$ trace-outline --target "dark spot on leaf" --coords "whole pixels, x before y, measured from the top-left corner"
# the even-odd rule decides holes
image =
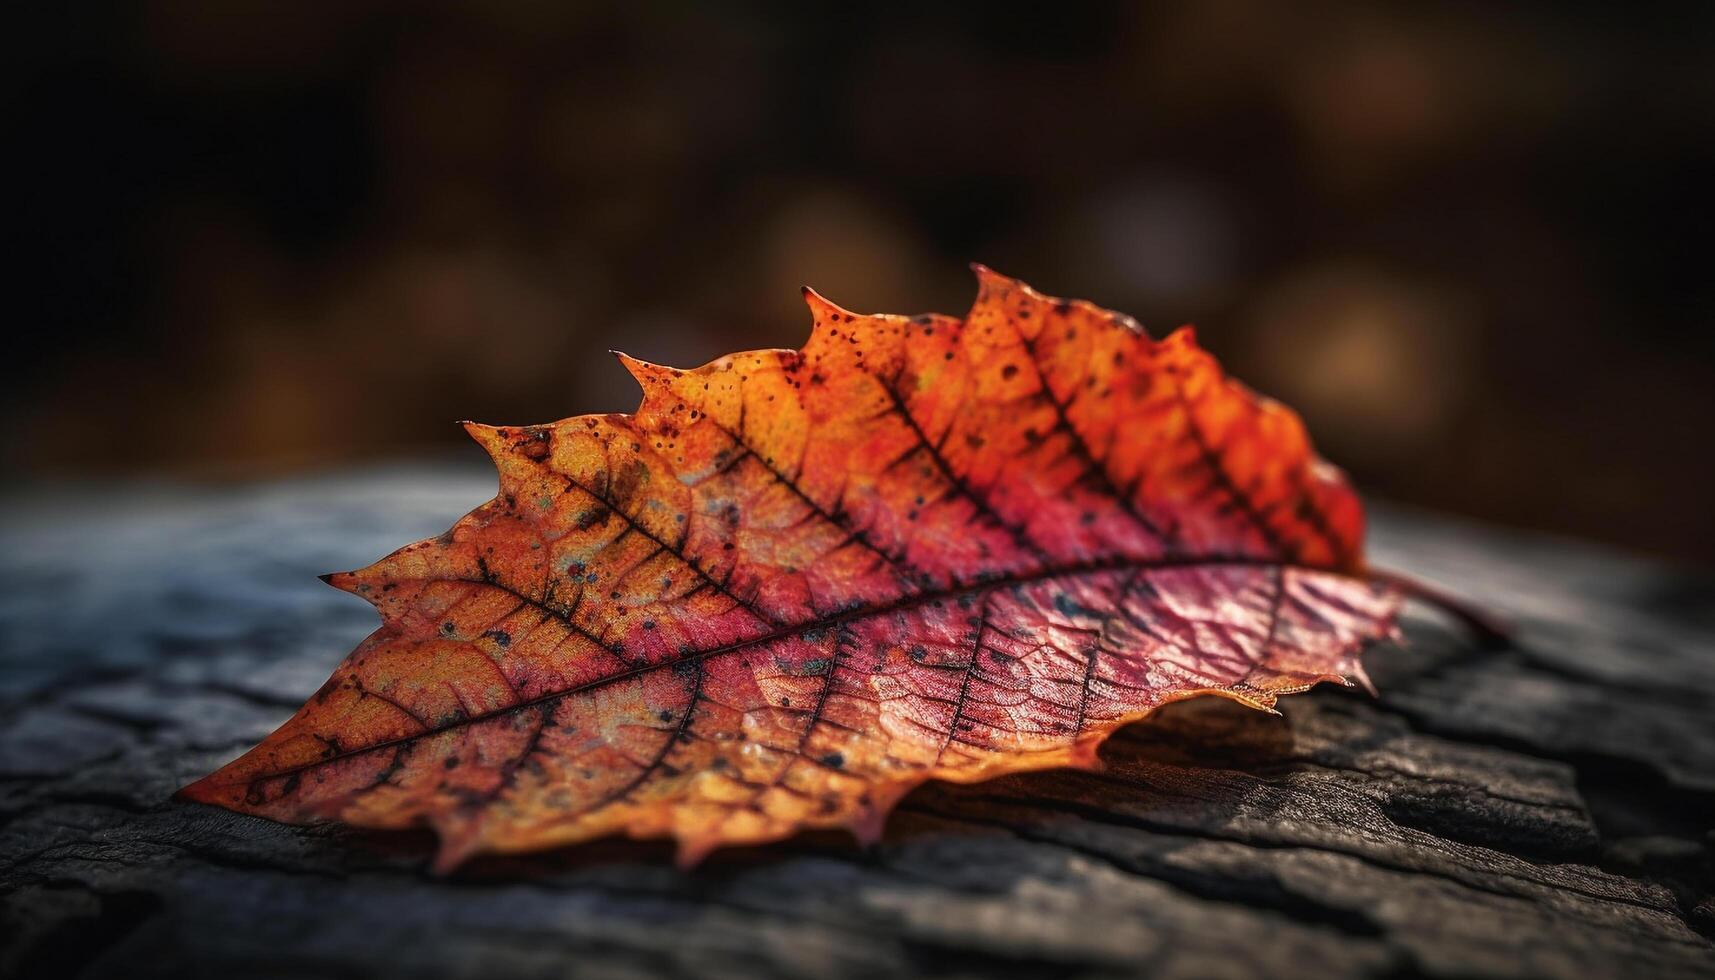
[[[1061,613],[1070,618],[1090,617],[1099,618],[1103,615],[1099,610],[1092,609],[1081,604],[1067,593],[1057,593],[1054,599],[1054,606]]]

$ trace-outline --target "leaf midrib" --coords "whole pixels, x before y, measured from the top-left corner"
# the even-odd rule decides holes
[[[546,693],[502,708],[465,717],[444,725],[381,741],[296,766],[249,776],[226,785],[249,785],[297,774],[366,754],[403,745],[526,710],[654,672],[758,646],[812,630],[837,627],[849,622],[906,610],[965,595],[992,592],[999,589],[1040,583],[1052,579],[1121,571],[1141,572],[1204,567],[1273,567],[1334,575],[1364,581],[1366,576],[1337,569],[1272,558],[1218,555],[1214,556],[1171,556],[1151,559],[1119,558],[1012,574],[980,582],[909,594],[884,604],[854,610],[798,624],[779,627],[762,634],[650,664],[643,664],[558,691]],[[458,580],[498,588],[529,602],[527,597],[496,581]]]

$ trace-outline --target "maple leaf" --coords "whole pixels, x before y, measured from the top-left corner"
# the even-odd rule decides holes
[[[809,827],[845,827],[869,842],[901,795],[928,779],[968,782],[1016,771],[1097,764],[1096,747],[1116,729],[1175,699],[1218,694],[1261,709],[1321,681],[1362,678],[1358,652],[1393,631],[1399,591],[1364,577],[1361,505],[1341,473],[1314,455],[1297,415],[1227,378],[1187,326],[1156,342],[1128,318],[1083,302],[1054,299],[978,266],[979,296],[966,318],[855,315],[806,290],[815,325],[803,350],[746,351],[685,371],[620,357],[645,391],[636,414],[588,415],[528,428],[466,425],[498,467],[500,492],[444,534],[327,581],[373,602],[383,621],[300,711],[249,753],[181,791],[184,797],[291,823],[330,819],[365,827],[431,826],[442,840],[436,867],[447,870],[477,851],[527,851],[615,834],[674,837],[687,864],[719,845],[772,841]]]

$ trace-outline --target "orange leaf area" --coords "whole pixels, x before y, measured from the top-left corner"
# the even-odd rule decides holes
[[[718,846],[778,840],[804,828],[844,827],[872,841],[898,798],[928,778],[967,782],[1023,770],[1096,764],[1096,748],[1112,731],[1170,701],[1212,693],[1268,710],[1278,695],[1360,675],[1358,652],[1392,631],[1399,595],[1363,579],[1361,505],[1341,473],[1315,456],[1296,414],[1228,379],[1185,327],[1156,342],[1128,318],[1080,301],[1061,301],[979,267],[980,294],[966,318],[853,315],[806,291],[815,326],[804,349],[741,352],[686,371],[620,357],[645,391],[636,414],[589,415],[531,427],[467,426],[498,466],[500,493],[443,534],[329,581],[374,603],[383,621],[297,714],[246,755],[182,791],[183,796],[286,822],[332,819],[363,827],[431,826],[441,838],[440,869],[480,852],[533,850],[614,834],[674,837],[687,864]]]

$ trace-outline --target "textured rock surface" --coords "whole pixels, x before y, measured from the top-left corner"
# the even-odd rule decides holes
[[[1715,586],[1705,577],[1582,547],[1385,510],[1374,522],[1375,561],[1450,584],[1520,623],[1518,648],[1486,653],[1431,616],[1407,620],[1408,648],[1379,648],[1367,660],[1382,697],[1329,688],[1284,701],[1279,719],[1214,700],[1178,704],[1105,747],[1107,773],[1035,773],[968,787],[929,786],[905,800],[880,848],[864,853],[836,834],[717,855],[694,874],[674,871],[667,846],[607,841],[531,858],[479,860],[448,880],[427,875],[428,836],[287,827],[167,799],[176,787],[239,753],[283,720],[375,624],[368,605],[317,583],[314,573],[360,566],[404,541],[437,533],[493,491],[483,468],[421,465],[225,489],[142,484],[13,492],[5,502],[0,548],[0,972],[9,975],[523,976],[788,975],[1274,976],[1289,975],[1713,976],[1715,961]]]

